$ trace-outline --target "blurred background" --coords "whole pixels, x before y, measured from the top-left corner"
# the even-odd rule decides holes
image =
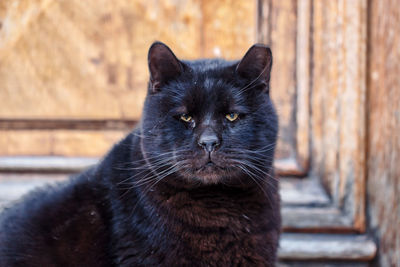
[[[272,49],[274,60],[270,92],[280,116],[280,133],[275,165],[281,181],[283,232],[279,254],[281,266],[318,266],[322,265],[359,266],[400,266],[400,3],[395,0],[121,0],[112,1],[86,0],[0,0],[0,205],[4,206],[35,186],[64,179],[70,174],[95,163],[117,141],[139,122],[148,79],[147,50],[153,41],[158,40],[167,44],[179,58],[192,59],[207,57],[241,58],[250,46],[257,42],[268,44]]]

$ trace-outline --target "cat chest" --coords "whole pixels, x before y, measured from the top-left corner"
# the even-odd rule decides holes
[[[227,228],[196,227],[181,229],[175,229],[175,232],[163,231],[159,228],[159,235],[156,239],[154,234],[148,239],[141,238],[140,241],[131,243],[135,248],[127,248],[123,251],[120,251],[120,260],[119,264],[123,266],[141,265],[174,266],[215,266],[212,264],[231,266],[261,262],[266,258],[267,250],[263,249],[266,236],[265,232],[257,232],[249,226],[245,226],[241,229],[225,227]]]

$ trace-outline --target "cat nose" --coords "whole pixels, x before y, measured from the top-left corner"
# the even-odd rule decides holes
[[[201,135],[198,141],[199,146],[203,148],[208,152],[212,152],[213,151],[219,146],[220,142],[215,132],[209,130],[205,130]]]

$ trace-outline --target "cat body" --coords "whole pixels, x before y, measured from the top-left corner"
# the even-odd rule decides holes
[[[277,117],[269,97],[269,78],[272,60],[269,49],[261,45],[254,45],[239,63],[222,60],[179,61],[165,44],[156,42],[149,50],[150,81],[142,118],[136,129],[112,148],[99,164],[73,177],[68,181],[34,191],[0,214],[0,266],[274,266],[280,231],[280,219],[278,182],[274,177],[272,165],[278,126]]]

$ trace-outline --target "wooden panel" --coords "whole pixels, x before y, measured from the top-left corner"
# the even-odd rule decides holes
[[[257,6],[255,0],[246,1],[228,0],[209,0],[205,1],[201,1],[203,22],[202,29],[202,36],[203,52],[202,56],[207,58],[214,57],[221,57],[229,59],[239,59],[256,40],[256,24]]]
[[[0,119],[0,130],[47,130],[56,129],[79,130],[123,130],[128,132],[129,130],[133,129],[137,122],[134,120],[47,120],[49,119],[42,120],[8,119]]]
[[[39,14],[45,9],[52,0],[39,0],[35,1],[25,0],[16,0],[12,1],[1,1],[0,4],[0,59],[1,55],[7,52],[19,38],[31,21],[36,19]]]
[[[102,131],[90,130],[86,131],[62,130],[24,130],[14,131],[0,130],[0,155],[4,156],[11,155],[44,155],[82,156],[91,157],[103,155],[110,149],[112,144],[120,140],[126,133],[124,130],[112,130]]]
[[[261,11],[260,26],[259,41],[267,44],[271,47],[273,54],[273,64],[271,80],[271,96],[278,111],[280,128],[277,156],[279,158],[290,158],[295,157],[294,136],[295,138],[296,129],[294,117],[296,110],[295,100],[296,98],[296,45],[297,19],[297,7],[296,0],[285,1],[273,0],[261,1]]]
[[[280,120],[280,130],[276,156],[280,172],[286,175],[306,175],[309,167],[310,149],[309,117],[310,77],[310,37],[311,1],[307,0],[303,1],[291,0],[292,1],[262,0],[259,4],[258,40],[270,45],[274,54],[274,59],[271,82],[271,95],[276,105]]]
[[[26,178],[30,174],[58,173],[71,174],[81,172],[90,167],[96,164],[98,164],[101,159],[94,157],[76,157],[54,156],[17,156],[6,157],[2,156],[0,159],[0,172],[5,174],[10,180],[15,179],[19,179],[18,176],[9,175],[9,176],[6,175],[14,172],[17,173],[24,173]]]
[[[279,258],[289,260],[323,260],[324,262],[328,260],[360,260],[364,261],[371,260],[375,255],[376,251],[376,247],[373,241],[364,236],[348,235],[316,235],[294,234],[285,234],[280,243]],[[324,264],[320,263],[315,266],[327,266]],[[356,264],[354,263],[347,266],[353,266]],[[303,265],[306,266],[313,266],[311,265]],[[339,266],[343,266],[341,263]]]
[[[254,41],[255,37],[252,33],[255,28],[254,16],[256,5],[256,1],[210,1],[189,0],[163,1],[143,1],[135,0],[101,1],[93,0],[85,1],[71,0],[49,1],[33,15],[28,26],[22,27],[20,22],[33,5],[20,6],[23,10],[12,15],[12,19],[5,19],[12,10],[10,0],[2,3],[0,38],[6,38],[7,44],[0,52],[0,95],[2,102],[0,109],[0,118],[26,118],[41,119],[45,118],[84,119],[139,119],[146,90],[147,76],[147,48],[157,38],[170,45],[179,57],[186,58],[196,58],[212,54],[216,43],[220,43],[222,49],[230,50],[223,55],[240,57]],[[16,29],[21,29],[10,38],[7,33]],[[206,29],[210,32],[203,34]]]
[[[369,208],[371,221],[370,223],[380,248],[377,266],[398,266],[400,262],[400,143],[400,12],[399,2],[395,0],[388,1],[372,0],[370,8],[370,18],[369,25],[370,29],[369,44],[368,101],[368,184]]]
[[[365,132],[366,58],[366,22],[367,0],[347,1],[314,1],[313,10],[313,64],[311,110],[313,174],[321,178],[336,205],[344,211],[351,218],[354,228],[363,231],[365,226]]]
[[[295,141],[297,154],[296,157],[296,162],[301,171],[305,173],[309,170],[310,160],[310,96],[311,86],[310,82],[311,78],[311,60],[312,60],[310,51],[311,49],[310,41],[312,12],[311,11],[311,0],[303,0],[297,2],[297,38],[296,61],[296,71],[297,85],[296,100],[295,104],[296,108],[296,113],[295,117],[296,123],[296,137]]]

